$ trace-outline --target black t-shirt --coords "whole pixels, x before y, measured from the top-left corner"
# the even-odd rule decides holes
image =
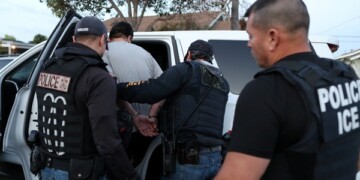
[[[239,97],[236,108],[232,134],[229,147],[229,151],[238,152],[262,158],[271,159],[270,163],[262,178],[263,179],[308,179],[319,178],[352,179],[356,172],[356,165],[358,153],[358,130],[354,131],[335,140],[322,142],[323,132],[338,131],[338,127],[334,126],[324,126],[325,122],[339,123],[337,117],[320,117],[320,123],[314,122],[318,120],[313,115],[307,108],[311,108],[317,100],[310,101],[300,97],[312,97],[310,96],[299,96],[305,93],[312,93],[312,91],[306,92],[302,92],[303,87],[296,87],[292,85],[297,83],[285,80],[286,73],[280,74],[280,71],[269,71],[259,74],[256,79],[247,84]],[[357,78],[351,69],[327,59],[317,57],[315,54],[309,52],[295,54],[285,57],[279,61],[293,62],[306,61],[315,63],[327,72],[323,74],[321,85],[317,82],[313,87],[323,86],[330,87],[341,87],[350,81]],[[348,118],[358,122],[357,106],[355,101],[351,107],[344,103],[343,107],[347,107],[355,108],[354,112],[354,116]],[[301,75],[309,75],[311,72],[302,69],[301,72],[310,72]],[[325,112],[329,115],[335,114],[330,110]],[[326,127],[324,131],[320,132],[317,130]],[[336,112],[338,117],[342,110]],[[328,78],[334,78],[330,82]],[[297,68],[291,63],[293,68]],[[321,148],[316,146],[321,144]],[[341,93],[339,96],[346,94]],[[333,109],[339,108],[334,106]],[[345,152],[346,157],[343,156]]]
[[[299,141],[305,130],[308,118],[304,104],[297,89],[286,81],[282,75],[278,73],[272,73],[260,76],[248,83],[239,96],[236,108],[234,121],[229,151],[239,152],[263,158],[271,159],[273,155],[280,152]],[[315,54],[309,53],[301,53],[286,57],[280,61],[290,61],[307,60],[311,61],[320,59]]]

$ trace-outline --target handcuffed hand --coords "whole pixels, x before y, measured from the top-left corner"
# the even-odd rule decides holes
[[[156,123],[156,121],[150,120],[149,119],[147,116],[143,115],[136,115],[138,116],[134,117],[134,123],[140,133],[144,136],[151,137],[155,136],[159,134],[158,131]]]

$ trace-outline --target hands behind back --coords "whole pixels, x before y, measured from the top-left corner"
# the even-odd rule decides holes
[[[157,125],[157,121],[152,118],[148,118],[148,116],[142,115],[138,115],[134,117],[133,121],[136,127],[141,134],[145,136],[150,137],[156,136],[160,133],[158,133]]]

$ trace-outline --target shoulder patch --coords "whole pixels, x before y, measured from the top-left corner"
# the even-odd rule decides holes
[[[138,86],[148,81],[145,81],[141,80],[143,81],[129,82],[126,84],[126,87],[134,86]]]
[[[59,75],[47,73],[45,73],[41,72],[38,81],[37,86],[41,87],[55,90],[64,92],[68,92],[68,90],[71,78],[66,76]]]

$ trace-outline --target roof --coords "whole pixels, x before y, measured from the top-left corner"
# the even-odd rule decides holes
[[[360,61],[360,49],[358,49],[353,51],[352,51],[348,53],[346,53],[338,57],[337,59],[342,60],[346,59],[350,60],[354,60],[359,59]]]
[[[190,29],[194,30],[203,29],[208,29],[209,25],[213,25],[212,30],[231,30],[231,23],[229,18],[226,18],[225,14],[221,12],[204,12],[200,13],[196,13],[180,14],[165,16],[144,16],[140,25],[137,31],[148,31],[171,30],[175,29],[166,29],[171,27],[169,26],[176,26],[180,24],[186,27],[185,31]],[[111,18],[104,21],[105,25],[109,31],[114,23],[122,21],[122,18]]]
[[[10,47],[8,46],[14,45],[20,48],[30,48],[34,46],[36,44],[29,43],[25,43],[21,41],[4,40],[3,40],[0,43],[0,47]]]

